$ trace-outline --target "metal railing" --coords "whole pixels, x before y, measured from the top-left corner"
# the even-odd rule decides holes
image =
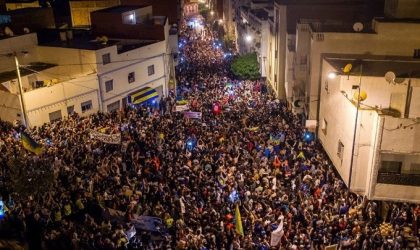
[[[390,184],[397,185],[416,186],[420,186],[420,175],[418,174],[402,174],[383,172],[379,172],[378,174],[377,183]]]

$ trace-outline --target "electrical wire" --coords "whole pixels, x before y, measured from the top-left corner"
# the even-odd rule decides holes
[[[406,125],[403,125],[401,124],[394,128],[390,129],[388,129],[384,127],[384,130],[389,131],[394,131],[400,129],[405,129],[409,127],[411,127],[415,125],[420,124],[420,121],[416,121],[416,122]]]
[[[74,66],[93,65],[106,65],[114,63],[132,62],[135,61],[147,60],[152,59],[158,57],[162,55],[171,55],[176,53],[174,52],[170,52],[172,53],[164,53],[157,55],[149,57],[139,58],[130,59],[114,61],[108,62],[110,63],[103,64],[103,62],[82,63],[78,63],[60,64],[53,64],[56,66]],[[51,66],[51,64],[37,64],[35,65],[19,65],[22,66],[26,67],[41,66]]]
[[[72,84],[76,86],[82,87],[90,90],[99,91],[99,89],[77,84],[77,83],[69,81],[66,81],[66,83],[68,83]],[[110,93],[106,93],[114,97],[123,97],[123,98],[127,97],[127,95]],[[44,74],[44,72],[39,72],[35,70],[26,68],[27,69],[37,74]],[[85,80],[83,81],[76,81],[79,82],[89,82],[92,80]],[[71,80],[76,79],[78,78],[72,78],[74,79],[69,79]]]

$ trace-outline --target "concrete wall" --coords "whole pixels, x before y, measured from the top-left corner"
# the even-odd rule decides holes
[[[420,1],[418,0],[385,0],[385,13],[388,17],[397,18],[420,18]]]
[[[38,1],[32,1],[34,2],[30,2],[12,3],[6,3],[6,9],[9,10],[13,10],[25,8],[32,8],[41,7]]]
[[[355,133],[356,106],[348,98],[352,99],[353,93],[358,90],[352,90],[352,85],[358,85],[359,81],[358,77],[352,76],[339,76],[332,80],[326,77],[327,73],[336,70],[324,60],[322,69],[319,122],[318,137],[344,182],[348,185],[351,172],[351,190],[360,194],[366,195],[370,198],[377,199],[420,201],[420,193],[403,193],[403,190],[412,190],[409,192],[418,192],[418,187],[391,185],[377,183],[377,176],[382,160],[399,160],[403,161],[402,173],[413,173],[417,170],[410,163],[420,163],[420,156],[416,155],[420,152],[420,147],[417,142],[420,141],[420,127],[413,125],[414,120],[379,115],[376,110],[368,108],[375,106],[385,108],[390,105],[392,93],[406,94],[407,85],[390,85],[381,77],[362,77],[362,90],[367,92],[367,97],[359,110]],[[339,140],[344,146],[342,160],[337,153]],[[354,135],[355,137],[353,163],[351,171],[351,162]]]
[[[102,0],[100,1],[95,0],[91,1],[69,1],[70,9],[71,13],[72,25],[73,27],[82,26],[90,26],[91,24],[90,13],[97,10],[104,9],[109,7],[116,6],[120,4],[120,0]]]
[[[39,61],[35,52],[37,43],[38,43],[36,33],[31,33],[23,35],[16,36],[5,39],[0,39],[0,54],[7,54],[11,53],[16,52],[18,59],[21,64],[27,64],[35,61]],[[2,56],[0,60],[0,72],[11,70],[15,69],[15,64],[14,57],[10,57]],[[29,52],[25,54],[21,53],[22,51]]]
[[[0,106],[0,120],[4,121],[13,122],[16,120],[20,120],[22,119],[22,115],[21,108],[19,100],[19,96],[17,95],[2,91],[0,91],[0,100],[2,100]]]
[[[117,63],[112,63],[104,65],[100,64],[98,66],[98,72],[103,103],[102,110],[106,112],[106,106],[118,100],[121,100],[133,92],[145,86],[156,88],[162,85],[163,93],[167,96],[167,84],[169,80],[169,61],[170,55],[167,54],[169,48],[166,42],[162,41],[124,53],[118,54],[115,46],[102,49],[97,51],[97,60],[101,63],[103,54],[110,53],[111,57],[111,61],[117,61]],[[114,89],[110,92],[106,93],[105,88],[105,82],[112,79],[113,81]],[[132,83],[128,83],[128,74],[135,71],[135,81]],[[148,66],[154,65],[155,74],[148,76]]]
[[[153,15],[158,16],[164,16],[168,17],[170,25],[178,22],[178,20],[181,16],[182,9],[181,2],[180,0],[122,0],[121,3],[123,5],[152,5],[153,9]]]
[[[323,53],[358,54],[385,55],[412,56],[414,49],[418,48],[420,41],[420,37],[414,36],[420,32],[420,24],[406,23],[384,23],[376,22],[376,30],[377,34],[367,33],[312,33],[310,60],[310,71],[309,80],[306,84],[306,97],[309,98],[309,119],[316,119],[317,111],[317,105],[316,101],[318,98],[318,89],[320,82],[320,65]],[[316,41],[317,34],[323,35],[323,40]],[[402,36],[406,39],[401,39]],[[395,46],[397,44],[400,46]]]
[[[91,15],[91,19],[92,27],[94,30],[95,35],[101,36],[105,34],[110,37],[130,39],[157,40],[165,40],[165,30],[164,26],[160,25],[146,24],[123,24],[122,15],[119,13],[115,13],[93,12]]]
[[[274,42],[275,53],[273,66],[274,64],[274,85],[271,85],[276,89],[277,97],[280,99],[286,99],[285,88],[285,75],[286,55],[287,51],[286,50],[286,39],[285,39],[287,32],[287,18],[286,14],[287,10],[287,6],[275,4],[274,17],[275,32],[274,33],[275,37]]]
[[[418,125],[414,125],[408,126],[413,123],[413,119],[405,119],[389,117],[384,118],[384,128],[382,141],[380,150],[383,152],[392,153],[403,153],[407,154],[420,152],[420,129]]]
[[[97,76],[94,74],[87,76],[65,82],[59,83],[50,87],[45,87],[24,93],[25,105],[27,109],[27,114],[30,126],[39,126],[49,121],[49,113],[60,110],[63,117],[67,116],[67,107],[74,105],[74,111],[84,116],[97,112],[99,109]],[[92,100],[92,109],[84,113],[81,110],[81,103]]]

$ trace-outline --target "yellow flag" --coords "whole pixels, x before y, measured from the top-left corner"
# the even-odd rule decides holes
[[[235,229],[236,233],[242,236],[244,236],[244,234],[242,224],[240,212],[238,204],[237,203],[235,210]]]

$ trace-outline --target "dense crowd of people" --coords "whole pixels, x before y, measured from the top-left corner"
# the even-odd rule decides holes
[[[327,246],[337,244],[343,249],[414,249],[419,246],[418,237],[420,210],[419,204],[391,204],[387,207],[380,202],[371,201],[349,192],[331,164],[319,143],[305,138],[306,131],[299,116],[289,111],[286,104],[275,99],[264,81],[235,80],[229,73],[229,59],[225,57],[212,32],[208,29],[205,36],[198,34],[189,26],[182,30],[182,61],[178,68],[178,95],[187,100],[191,111],[203,113],[201,119],[187,119],[182,112],[177,112],[175,96],[171,95],[161,100],[158,112],[149,107],[128,108],[115,114],[98,113],[87,117],[74,116],[25,131],[35,140],[44,144],[45,150],[41,155],[32,154],[23,148],[18,135],[24,128],[2,122],[0,133],[1,197],[8,210],[0,223],[0,234],[27,240],[31,249],[287,249],[323,249]],[[21,166],[39,176],[38,166],[52,173],[51,187],[44,193],[32,196],[23,196],[13,191],[11,169]],[[137,232],[137,243],[127,234],[133,227],[132,220],[141,215],[161,218],[168,232],[167,236],[156,239],[146,232]],[[107,144],[89,137],[92,129],[109,134],[122,132],[121,145]],[[234,217],[236,205],[240,209],[244,235],[236,234]],[[389,230],[380,230],[383,221],[390,222]]]

